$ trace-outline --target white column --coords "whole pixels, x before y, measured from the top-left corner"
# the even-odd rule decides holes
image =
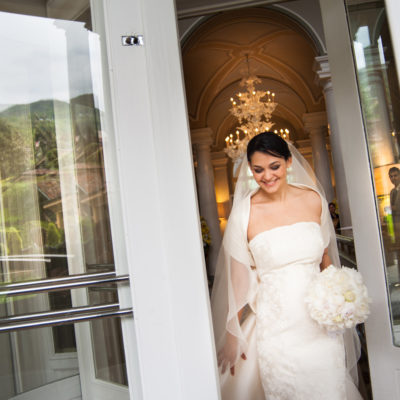
[[[214,276],[218,253],[221,243],[221,234],[219,224],[218,214],[215,191],[213,167],[211,157],[210,146],[212,143],[212,130],[209,128],[202,128],[191,131],[192,143],[195,149],[197,162],[196,173],[200,213],[205,219],[209,227],[211,238],[211,243],[207,266],[207,271],[210,276]]]
[[[339,208],[341,228],[351,226],[351,217],[345,172],[343,161],[342,151],[340,145],[339,130],[334,102],[334,98],[328,56],[324,56],[316,57],[314,68],[317,74],[316,79],[322,86],[325,100],[328,121],[330,128],[330,140],[331,150],[335,175],[335,180],[336,194]],[[344,230],[342,233],[346,233]]]
[[[316,175],[324,189],[327,200],[330,201],[334,198],[334,194],[332,185],[330,168],[329,157],[326,145],[326,141],[325,137],[327,128],[326,112],[315,112],[313,113],[308,113],[303,115],[303,119],[305,131],[309,133],[312,148],[314,169]]]
[[[230,211],[231,207],[230,196],[229,184],[228,171],[227,167],[228,165],[228,158],[225,152],[221,151],[219,152],[215,152],[211,154],[212,162],[214,169],[215,186],[217,206],[221,232],[223,235],[225,228],[226,224]]]

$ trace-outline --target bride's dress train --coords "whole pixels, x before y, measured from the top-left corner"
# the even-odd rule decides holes
[[[255,306],[256,313],[249,316],[242,327],[248,341],[247,360],[240,360],[235,367],[235,376],[231,377],[228,372],[221,378],[222,400],[357,400],[362,398],[347,374],[345,364],[345,352],[342,337],[330,335],[310,318],[304,300],[308,285],[318,272],[324,248],[322,236],[319,224],[312,222],[301,222],[275,228],[260,233],[250,241],[249,246],[255,262],[259,282]]]

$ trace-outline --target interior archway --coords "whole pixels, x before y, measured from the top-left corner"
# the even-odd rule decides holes
[[[239,84],[242,78],[247,75],[246,55],[248,55],[250,73],[258,76],[262,81],[257,87],[275,92],[278,105],[273,115],[274,129],[285,127],[291,130],[291,139],[298,147],[303,147],[308,136],[304,129],[303,114],[326,111],[322,89],[315,81],[315,73],[313,69],[315,57],[319,55],[317,45],[299,23],[285,14],[276,10],[264,8],[251,8],[221,13],[205,20],[191,35],[185,42],[182,50],[188,109],[191,130],[209,126],[214,133],[212,151],[222,151],[225,145],[224,139],[235,127],[237,122],[229,112],[231,96],[241,90]]]
[[[278,104],[272,115],[273,129],[290,129],[290,139],[313,167],[312,153],[318,153],[319,167],[316,163],[316,171],[321,171],[326,184],[329,201],[334,198],[334,179],[331,158],[325,145],[328,137],[324,93],[316,78],[315,64],[322,47],[300,22],[276,8],[257,7],[223,12],[205,19],[186,37],[182,47],[182,56],[189,120],[194,148],[194,157],[197,161],[196,174],[198,187],[200,212],[210,226],[210,231],[213,238],[208,259],[209,273],[213,275],[213,264],[216,259],[221,237],[230,208],[234,185],[233,167],[232,162],[224,153],[225,139],[239,124],[230,112],[231,105],[230,98],[244,89],[240,85],[241,81],[249,75],[255,75],[262,81],[256,85],[256,89],[269,90],[276,94],[275,99]],[[310,141],[309,133],[317,130],[318,143]]]

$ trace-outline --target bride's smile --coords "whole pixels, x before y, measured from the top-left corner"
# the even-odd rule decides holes
[[[249,164],[255,180],[260,187],[268,194],[274,194],[281,191],[281,190],[286,184],[286,179],[287,169],[291,163],[291,159],[287,160],[281,157],[278,157],[257,151],[252,156],[251,161]]]

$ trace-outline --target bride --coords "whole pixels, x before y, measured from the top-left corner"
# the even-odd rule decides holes
[[[297,151],[279,136],[265,131],[250,140],[247,150],[247,162],[243,162],[236,186],[233,208],[226,229],[218,261],[212,297],[212,307],[218,359],[221,375],[222,400],[349,400],[362,399],[355,385],[354,368],[358,359],[351,330],[344,339],[342,335],[331,336],[309,317],[304,300],[308,285],[318,273],[332,263],[339,266],[339,262],[334,231],[326,202],[311,169]],[[247,174],[249,166],[252,175]]]

